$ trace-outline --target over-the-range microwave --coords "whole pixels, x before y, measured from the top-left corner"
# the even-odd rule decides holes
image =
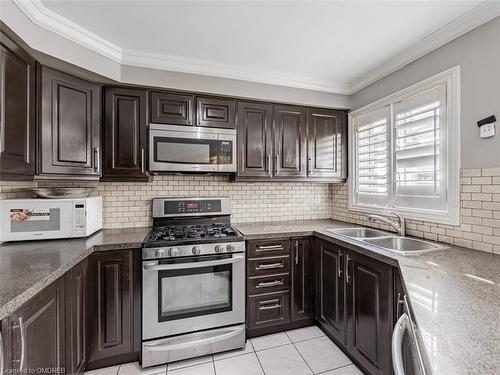
[[[102,197],[87,197],[85,198],[39,199],[12,199],[0,200],[0,242],[9,241],[16,241],[87,237],[102,228]]]
[[[163,172],[236,172],[236,129],[210,128],[190,126],[149,124],[149,170],[154,173]]]

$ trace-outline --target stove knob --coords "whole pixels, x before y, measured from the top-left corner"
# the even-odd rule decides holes
[[[224,247],[220,245],[216,245],[215,248],[215,252],[218,253],[222,252],[224,249]]]
[[[227,252],[233,252],[237,249],[236,248],[234,245],[230,244],[228,244],[226,248]]]
[[[168,256],[172,257],[177,255],[178,253],[178,249],[174,247],[168,250]]]
[[[160,258],[164,256],[164,251],[165,253],[164,249],[157,249],[155,252],[155,256],[156,258]]]
[[[192,249],[192,254],[195,255],[199,255],[201,252],[201,248],[198,246],[193,246]]]

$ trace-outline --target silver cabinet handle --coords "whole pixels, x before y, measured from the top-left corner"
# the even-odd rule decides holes
[[[266,156],[266,173],[267,171],[270,175],[271,173],[271,156],[272,155],[268,154]]]
[[[23,318],[19,316],[19,326],[21,341],[21,352],[19,364],[19,369],[21,373],[24,370],[25,360],[25,344],[26,346],[25,332]]]
[[[261,264],[256,267],[256,270],[269,269],[282,268],[284,267],[283,263],[274,263],[270,264]]]
[[[0,333],[0,375],[3,374],[4,374],[5,362],[4,352],[3,345],[3,340],[1,332]]]
[[[259,282],[257,286],[258,287],[260,288],[265,287],[263,288],[277,286],[283,285],[283,281],[281,280],[274,280],[276,281],[264,282]]]
[[[100,156],[99,147],[94,147],[94,171],[97,173],[99,173],[100,169]]]
[[[312,158],[309,156],[307,160],[307,164],[308,174],[312,173]]]
[[[295,264],[298,265],[299,261],[299,253],[298,244],[298,240],[296,240],[295,243]]]
[[[266,310],[279,308],[283,305],[279,304],[275,304],[273,305],[267,306],[263,306],[259,307],[259,310]]]
[[[141,169],[142,173],[145,173],[145,151],[143,147],[141,150]]]
[[[281,250],[283,249],[282,245],[270,245],[266,246],[258,246],[257,250],[259,251],[274,250]]]
[[[405,375],[402,353],[403,339],[404,333],[408,326],[409,322],[408,315],[405,313],[403,313],[397,322],[394,328],[391,342],[392,356],[394,375]]]
[[[399,318],[400,306],[400,305],[404,304],[404,299],[403,301],[400,297],[401,295],[399,292],[397,295],[397,299],[396,314],[396,318]]]
[[[341,265],[342,261],[343,253],[341,252],[339,252],[339,258],[337,264],[337,270],[338,276],[340,279],[342,272]]]
[[[275,167],[274,165],[275,174],[279,173],[278,172],[279,158],[279,154],[278,152],[275,156]]]
[[[352,259],[352,257],[351,259],[347,253],[346,256],[346,281],[349,285],[351,278],[351,276],[349,274],[349,263]]]

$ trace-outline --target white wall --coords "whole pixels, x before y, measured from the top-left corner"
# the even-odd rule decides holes
[[[412,63],[357,92],[351,98],[351,108],[356,109],[402,89],[456,65],[461,65],[461,86],[462,98],[461,102],[462,150],[462,168],[469,168],[500,167],[500,134],[490,139],[480,139],[477,121],[492,114],[496,115],[498,120],[497,132],[500,132],[500,18],[496,18],[428,54]]]

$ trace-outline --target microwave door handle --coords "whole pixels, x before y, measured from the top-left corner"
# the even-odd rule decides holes
[[[220,260],[209,261],[203,262],[199,262],[172,264],[158,264],[155,262],[147,263],[143,264],[143,271],[174,270],[194,268],[198,268],[221,265],[238,263],[243,261],[245,257],[236,257]]]

